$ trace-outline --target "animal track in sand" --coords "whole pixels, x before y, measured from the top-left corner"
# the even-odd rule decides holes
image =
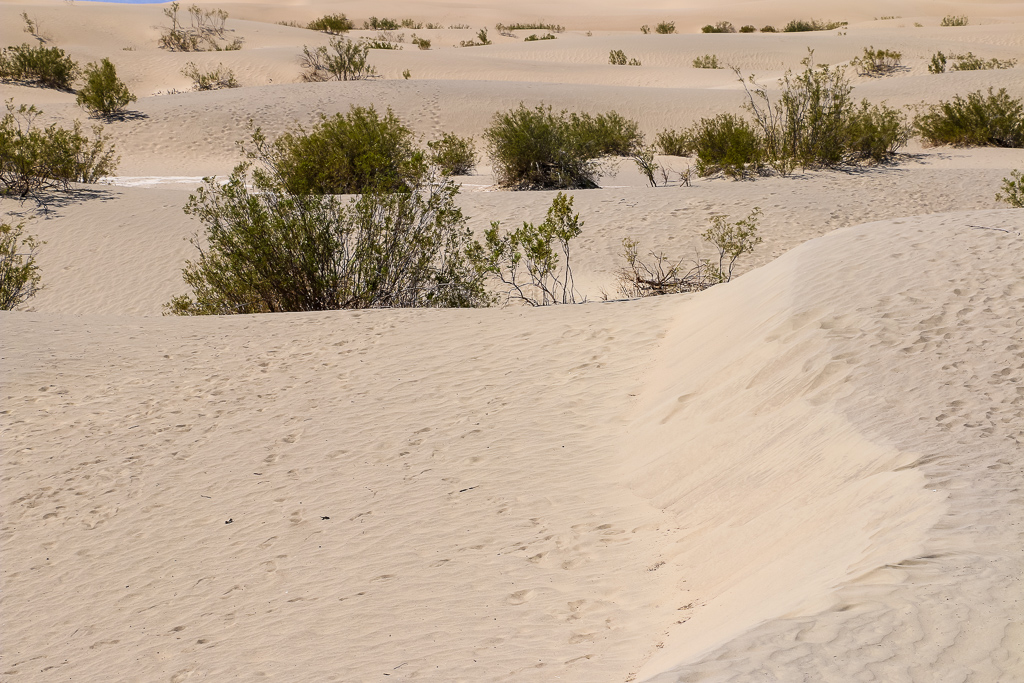
[[[535,591],[531,589],[526,589],[514,592],[507,597],[506,602],[511,605],[520,605],[525,603],[532,599],[535,593]]]

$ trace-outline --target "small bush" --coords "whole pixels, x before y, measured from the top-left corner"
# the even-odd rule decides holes
[[[0,81],[37,84],[43,87],[61,90],[71,90],[74,82],[79,76],[79,66],[59,48],[33,47],[25,43],[20,46],[11,46],[0,51]]]
[[[446,175],[467,175],[471,174],[476,164],[477,156],[474,142],[472,137],[461,138],[451,133],[444,133],[439,140],[431,141],[427,143],[429,149],[428,160],[431,164],[437,167]]]
[[[757,31],[756,27],[752,25],[744,25],[739,29],[739,33],[753,33]]]
[[[180,21],[178,15],[180,4],[175,1],[162,11],[171,21],[171,27],[163,31],[157,43],[160,47],[173,51],[216,51],[241,49],[242,39],[236,38],[222,46],[219,41],[226,40],[225,31],[225,22],[229,15],[226,11],[218,9],[205,10],[193,4],[188,10],[191,24],[186,28]]]
[[[569,118],[569,123],[574,133],[588,150],[592,157],[608,156],[631,157],[642,147],[643,137],[639,130],[639,124],[612,111],[607,113],[594,115],[572,113]]]
[[[477,40],[460,41],[460,46],[464,47],[483,46],[492,44],[488,37],[488,33],[486,28],[482,28],[477,33]]]
[[[787,23],[782,32],[804,32],[833,30],[842,26],[846,26],[849,22],[841,21],[832,21],[828,22],[816,20],[804,20],[794,19]]]
[[[506,25],[501,23],[496,24],[495,28],[499,33],[503,33],[521,30],[543,30],[557,33],[561,33],[565,31],[565,27],[557,24],[550,24],[541,22],[527,23],[517,23],[519,22]]]
[[[763,33],[775,33],[779,31],[773,26],[771,25],[766,25],[759,30]]]
[[[695,261],[689,270],[684,271],[684,259],[672,260],[662,252],[649,252],[648,257],[640,257],[637,248],[639,243],[635,240],[627,237],[622,239],[623,255],[627,265],[617,272],[619,294],[627,298],[635,298],[701,291],[721,282],[719,272],[709,260],[701,259]]]
[[[537,34],[532,34],[524,39],[525,42],[530,42],[542,40],[552,40],[557,38],[553,33],[548,33],[542,36],[538,36]]]
[[[622,50],[611,50],[609,56],[609,63],[613,65],[620,65],[641,66],[641,62],[635,58],[628,58]]]
[[[707,54],[694,59],[692,63],[693,68],[712,69],[718,69],[723,68],[719,62],[716,55]]]
[[[420,30],[424,28],[423,22],[419,22],[409,18],[405,18],[400,21],[402,27],[416,30]]]
[[[99,65],[92,63],[88,64],[85,70],[86,83],[77,93],[77,103],[95,116],[110,117],[125,111],[127,105],[137,100],[136,96],[130,92],[125,84],[117,77],[115,67],[108,59],[104,58]]]
[[[0,310],[13,310],[35,295],[42,287],[42,280],[35,258],[40,246],[46,243],[36,240],[32,235],[22,238],[23,224],[13,225],[6,223],[0,223]]]
[[[968,17],[965,15],[947,15],[942,20],[940,26],[944,27],[967,26],[968,24]]]
[[[307,24],[306,28],[313,30],[335,35],[344,33],[354,29],[356,25],[343,14],[329,14],[313,20]]]
[[[943,52],[939,51],[934,55],[932,56],[928,68],[928,72],[935,74],[943,73],[946,71],[947,57]]]
[[[736,30],[732,23],[727,21],[720,21],[713,25],[709,24],[702,27],[702,33],[735,33]]]
[[[402,28],[401,23],[395,20],[386,18],[380,19],[372,15],[368,20],[364,21],[363,26],[363,30],[393,31]]]
[[[365,44],[340,37],[330,39],[330,49],[326,46],[321,46],[311,49],[307,46],[303,46],[303,55],[299,62],[305,70],[301,77],[308,82],[320,82],[332,79],[345,81],[366,79],[376,74],[375,68],[366,63],[370,47]]]
[[[401,191],[415,184],[426,170],[423,153],[415,149],[413,134],[390,110],[382,118],[373,107],[352,106],[347,114],[337,114],[332,117],[321,116],[320,122],[308,133],[302,128],[283,134],[272,143],[267,143],[260,135],[254,134],[253,141],[255,152],[261,161],[274,169],[284,190],[292,194],[344,194],[364,192],[373,189],[384,191]]]
[[[672,34],[676,33],[676,27],[675,22],[671,21],[662,21],[657,24],[655,30],[656,34]]]
[[[996,200],[1004,202],[1015,208],[1024,208],[1024,175],[1021,171],[1014,169],[1009,178],[1003,178],[1003,184],[1000,192],[995,195]]]
[[[724,113],[710,119],[704,117],[686,133],[688,144],[696,153],[697,157],[696,167],[699,175],[706,176],[719,172],[733,178],[741,178],[759,170],[763,155],[761,143],[758,133],[746,120],[728,113]]]
[[[900,65],[902,53],[883,49],[876,50],[872,46],[863,50],[863,55],[850,61],[851,66],[855,67],[860,75],[873,76],[882,76],[894,72]]]
[[[366,39],[361,43],[368,49],[393,50],[399,50],[403,49],[401,45],[405,38],[404,33],[397,35],[391,32],[382,32],[372,39]]]
[[[969,52],[965,54],[951,56],[955,61],[951,68],[951,71],[963,71],[982,70],[1009,69],[1014,67],[1017,62],[1017,59],[1003,60],[993,58],[986,60],[976,56]]]
[[[685,131],[664,130],[657,135],[655,139],[655,144],[662,154],[674,156],[689,156],[692,152],[690,140]]]
[[[926,111],[915,118],[914,127],[928,143],[933,145],[976,146],[991,146],[1017,148],[1024,146],[1024,103],[1019,99],[1012,99],[1003,88],[996,93],[990,87],[986,96],[980,91],[968,94],[966,98],[955,96],[953,100],[928,107]]]
[[[200,71],[198,66],[193,62],[188,62],[182,70],[182,75],[192,80],[194,89],[198,91],[204,91],[228,88],[237,88],[239,85],[232,70],[225,67],[221,64],[211,71],[205,73]]]
[[[431,41],[427,39],[418,37],[413,34],[411,41],[412,44],[417,46],[421,50],[429,50],[431,46]]]
[[[641,26],[641,33],[645,35],[650,34],[651,31],[650,26],[645,24]]]
[[[2,193],[26,197],[47,189],[69,190],[72,182],[92,183],[104,176],[112,174],[118,161],[113,148],[99,125],[93,128],[94,138],[90,139],[82,134],[80,124],[76,121],[71,129],[60,128],[55,123],[43,129],[35,126],[35,120],[42,113],[33,106],[21,105],[18,109],[9,101],[7,105],[7,113],[0,122],[0,187]]]
[[[874,106],[863,99],[859,109],[851,111],[846,124],[847,150],[846,161],[869,161],[880,163],[890,160],[909,140],[912,130],[903,112],[883,104]]]
[[[745,253],[751,253],[757,245],[763,241],[758,232],[757,222],[762,213],[760,207],[755,207],[746,219],[740,220],[734,223],[729,223],[726,215],[715,215],[710,218],[711,227],[702,234],[703,239],[715,245],[719,252],[719,260],[717,269],[719,280],[723,282],[731,281],[736,260]]]
[[[485,242],[476,259],[484,264],[484,270],[498,279],[507,289],[505,301],[518,300],[533,306],[577,303],[581,298],[574,285],[570,259],[570,241],[580,234],[583,224],[578,215],[572,213],[573,198],[559,192],[548,209],[545,221],[539,225],[525,222],[522,227],[510,233],[501,234],[499,222],[493,222],[485,234]]]

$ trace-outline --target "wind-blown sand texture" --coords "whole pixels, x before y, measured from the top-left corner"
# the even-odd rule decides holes
[[[1024,97],[1024,68],[931,75],[927,62],[937,49],[1024,61],[1024,11],[1015,3],[807,3],[704,4],[682,9],[656,4],[429,2],[309,4],[220,3],[245,47],[234,53],[171,53],[156,48],[164,6],[12,1],[0,7],[0,46],[26,42],[21,11],[39,20],[44,36],[83,63],[109,57],[138,98],[133,118],[106,125],[122,158],[116,178],[38,203],[1,199],[2,216],[47,241],[39,257],[46,288],[21,311],[0,313],[3,477],[0,541],[0,679],[8,681],[716,681],[1024,681],[1024,212],[994,201],[1001,179],[1024,164],[1021,150],[928,148],[913,142],[896,165],[735,181],[697,178],[690,187],[650,187],[628,161],[598,189],[572,193],[585,225],[573,259],[588,305],[470,310],[385,310],[193,318],[161,317],[163,303],[186,290],[180,274],[199,224],[180,210],[202,176],[231,172],[250,119],[272,135],[361,103],[390,108],[425,140],[447,131],[479,137],[493,113],[522,103],[634,117],[647,136],[740,106],[744,94],[731,71],[691,69],[693,58],[710,52],[769,83],[813,50],[819,63],[846,63],[868,45],[903,51],[906,69],[884,79],[854,77],[855,95],[901,107],[994,86]],[[760,205],[764,243],[739,263],[739,278],[697,294],[613,302],[623,236],[677,255],[712,249],[699,239],[711,214],[743,215]],[[301,46],[327,43],[323,34],[276,24],[342,11],[359,23],[371,15],[470,25],[471,29],[416,30],[434,46],[370,53],[383,78],[349,83],[298,83]],[[458,197],[473,228],[540,220],[554,193],[498,190],[485,157]],[[850,21],[841,32],[704,35],[698,27],[723,19],[758,26],[809,17]],[[0,83],[0,96],[44,109],[43,122],[86,121],[72,94]],[[243,88],[191,93],[179,70],[188,62],[233,67]],[[540,19],[568,27],[556,40],[533,43],[498,35],[494,23]],[[675,20],[679,35],[640,35],[639,26]],[[494,46],[453,49],[487,25]],[[607,65],[611,48],[642,59],[640,68]],[[939,28],[945,14],[969,14],[968,27]],[[691,160],[663,156],[658,161],[682,171]]]

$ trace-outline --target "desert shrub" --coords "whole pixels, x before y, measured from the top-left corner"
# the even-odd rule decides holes
[[[989,88],[987,97],[980,91],[968,94],[966,99],[958,95],[950,102],[942,101],[929,107],[915,118],[914,127],[929,144],[936,145],[946,144],[958,146],[991,146],[1017,148],[1024,146],[1024,105],[1020,99],[1012,99],[1003,88],[995,93]]]
[[[477,156],[474,142],[472,137],[463,138],[451,133],[444,133],[440,139],[426,143],[429,150],[428,159],[429,163],[437,167],[446,175],[467,175],[472,172],[476,164]]]
[[[225,185],[210,178],[189,199],[184,211],[200,219],[206,234],[193,240],[200,257],[186,263],[182,276],[192,291],[167,303],[166,312],[179,315],[230,314],[395,307],[461,307],[487,305],[490,300],[484,289],[484,274],[470,258],[471,234],[454,199],[459,190],[447,177],[424,174],[402,192],[390,192],[378,188],[347,201],[332,195],[291,195],[272,167],[257,167],[249,180],[247,163],[237,166]]]
[[[137,98],[117,76],[115,66],[105,57],[99,65],[90,62],[85,69],[86,84],[77,92],[77,103],[95,116],[110,117],[123,112],[129,103],[135,102]]]
[[[42,113],[33,106],[22,105],[17,108],[8,101],[7,113],[0,122],[0,191],[25,198],[46,189],[68,190],[73,182],[91,183],[113,172],[118,161],[113,148],[99,126],[94,127],[92,139],[82,133],[80,124],[76,121],[71,129],[60,128],[55,124],[42,128],[35,125],[35,119]]]
[[[1002,190],[995,195],[997,201],[1005,202],[1014,208],[1024,208],[1024,175],[1021,171],[1014,169],[1009,178],[1003,178]]]
[[[945,27],[964,26],[968,26],[968,17],[965,15],[947,15],[941,20],[940,26]]]
[[[870,76],[882,76],[894,72],[900,65],[902,53],[884,49],[875,50],[872,46],[864,49],[862,56],[852,59],[849,64],[856,68],[859,74]]]
[[[540,22],[526,23],[521,23],[517,22],[508,25],[501,23],[495,24],[495,29],[501,33],[510,32],[520,30],[543,30],[557,33],[561,33],[565,31],[565,27],[557,24],[552,24]]]
[[[420,50],[429,50],[431,46],[431,41],[428,39],[420,38],[413,34],[411,41],[412,44],[417,46]]]
[[[727,21],[720,21],[713,25],[709,24],[702,27],[702,33],[735,33],[736,30],[732,23]]]
[[[400,23],[402,28],[407,28],[417,30],[423,29],[424,27],[423,23],[410,18],[402,19]]]
[[[363,30],[372,30],[391,31],[401,29],[401,23],[395,20],[386,18],[380,19],[372,15],[368,20],[364,21],[363,26]]]
[[[833,30],[842,26],[846,26],[849,22],[841,21],[834,21],[806,20],[794,19],[787,23],[782,32],[803,32]]]
[[[960,55],[952,55],[951,57],[956,60],[950,69],[954,71],[989,70],[1000,69],[1009,69],[1014,67],[1017,61],[1016,59],[1002,60],[992,58],[987,60],[976,56],[970,52]]]
[[[655,28],[655,32],[659,34],[672,34],[676,33],[676,29],[675,22],[671,21],[662,21],[657,24]]]
[[[676,156],[689,156],[692,152],[690,140],[685,131],[667,130],[658,133],[655,139],[655,144],[662,154]]]
[[[216,51],[241,49],[242,40],[237,38],[223,45],[218,41],[225,40],[225,22],[229,15],[226,11],[218,9],[205,10],[194,4],[188,8],[190,23],[187,27],[180,22],[178,15],[180,4],[175,1],[163,10],[165,16],[171,20],[171,27],[163,30],[157,44],[161,47],[173,51],[202,51],[207,50]]]
[[[7,223],[0,223],[0,310],[13,310],[35,295],[42,287],[41,275],[35,260],[39,247],[44,243],[31,236],[22,237],[23,231],[23,224],[12,225]]]
[[[482,28],[477,33],[477,40],[460,41],[460,47],[468,47],[490,45],[492,44],[488,37],[488,33],[486,28]]]
[[[739,29],[739,33],[753,33],[757,31],[756,27],[752,25],[744,25]]]
[[[557,38],[553,33],[548,33],[542,36],[538,36],[537,34],[532,34],[524,39],[525,42],[530,42],[544,40],[552,40]]]
[[[392,32],[386,31],[377,34],[376,38],[364,39],[362,43],[367,49],[396,50],[403,49],[401,45],[405,39],[404,33],[396,34]]]
[[[846,126],[846,161],[871,161],[879,163],[889,160],[909,141],[912,130],[903,112],[883,104],[873,105],[863,99],[859,108],[851,111]]]
[[[608,155],[631,156],[641,138],[636,124],[612,112],[595,116],[553,112],[551,107],[539,106],[531,110],[521,104],[517,109],[496,113],[484,134],[487,152],[492,161],[498,184],[526,189],[544,188],[563,189],[596,187],[600,169],[596,159]]]
[[[939,51],[934,55],[932,56],[928,68],[928,72],[935,74],[943,73],[946,71],[947,57],[943,52]]]
[[[755,207],[747,217],[733,223],[728,222],[728,217],[724,215],[715,215],[710,218],[711,227],[701,235],[703,239],[715,245],[719,252],[719,260],[717,268],[719,280],[723,282],[731,281],[736,260],[745,253],[751,253],[757,245],[763,241],[758,232],[757,222],[762,213],[760,207]]]
[[[613,65],[620,65],[641,66],[641,62],[635,58],[628,58],[622,50],[611,50],[609,56],[609,63]]]
[[[306,82],[320,82],[332,79],[345,81],[366,79],[376,74],[375,68],[366,63],[370,47],[364,43],[349,40],[342,37],[329,39],[330,49],[326,46],[321,46],[311,49],[307,46],[303,46],[303,55],[300,59],[300,63],[304,70],[302,77]]]
[[[571,254],[570,241],[580,234],[583,224],[578,215],[572,213],[573,198],[559,192],[548,209],[546,219],[540,225],[525,222],[520,229],[502,234],[499,222],[493,222],[485,234],[485,243],[475,259],[483,265],[483,270],[496,278],[506,288],[505,301],[516,300],[535,306],[576,303],[581,298],[574,285],[570,258]]]
[[[331,34],[340,34],[353,30],[355,26],[352,21],[347,18],[345,14],[329,14],[313,20],[306,25],[306,28]]]
[[[707,55],[703,55],[694,59],[692,63],[693,68],[716,69],[723,68],[719,62],[716,55],[708,54]]]
[[[695,259],[687,270],[684,265],[685,259],[673,260],[662,252],[651,251],[644,258],[639,255],[638,248],[639,242],[631,238],[627,237],[622,239],[623,255],[626,265],[616,273],[619,294],[627,298],[635,298],[701,291],[721,282],[719,271],[708,259]]]
[[[645,35],[650,34],[651,31],[650,26],[645,24],[641,26],[641,33]]]
[[[79,74],[79,66],[58,47],[45,48],[41,46],[33,47],[27,44],[4,48],[0,53],[0,81],[38,84],[43,87],[61,90],[70,90]]]
[[[198,91],[203,91],[227,88],[237,88],[239,85],[232,70],[221,64],[209,72],[202,72],[194,62],[188,62],[182,70],[182,75],[192,80],[194,89]]]
[[[411,72],[409,69],[405,69],[404,71],[403,69],[403,78],[408,81],[411,77]]]
[[[639,171],[645,176],[652,187],[657,187],[655,174],[661,169],[666,185],[668,182],[668,171],[660,167],[654,160],[656,149],[654,145],[641,145],[636,148],[630,156],[636,165]]]
[[[771,25],[766,25],[759,30],[763,33],[775,33],[779,31],[773,26]]]
[[[763,155],[760,137],[754,127],[744,119],[729,113],[723,113],[709,119],[704,117],[686,132],[687,144],[695,151],[697,158],[696,167],[699,175],[705,176],[720,172],[730,177],[741,178],[759,170]]]
[[[292,194],[341,194],[365,192],[374,189],[391,192],[400,191],[416,184],[426,171],[424,155],[414,147],[414,134],[389,110],[381,117],[373,107],[352,106],[347,114],[337,114],[332,117],[321,115],[320,122],[310,131],[300,128],[283,134],[270,144],[254,134],[253,147],[260,161],[274,170],[284,190]]]

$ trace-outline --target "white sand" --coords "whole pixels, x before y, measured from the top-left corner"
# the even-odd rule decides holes
[[[740,105],[744,96],[731,71],[691,69],[692,58],[710,52],[767,82],[799,64],[809,46],[821,62],[844,63],[869,45],[901,50],[908,69],[885,79],[854,78],[855,95],[901,107],[992,86],[1024,96],[1024,69],[928,75],[927,61],[937,49],[1024,60],[1020,4],[976,3],[720,4],[681,9],[663,5],[358,2],[352,5],[222,2],[246,47],[237,52],[180,54],[157,49],[162,6],[9,2],[0,7],[0,45],[24,42],[22,10],[80,63],[109,56],[136,94],[138,118],[105,126],[123,157],[115,178],[45,205],[2,198],[0,211],[46,241],[39,259],[46,288],[21,311],[0,314],[3,472],[0,554],[0,679],[15,681],[427,680],[432,681],[1024,681],[1024,213],[994,202],[1001,179],[1024,164],[1021,150],[910,147],[896,166],[653,188],[625,161],[594,190],[572,193],[585,226],[573,256],[579,288],[595,303],[539,309],[393,310],[180,319],[160,316],[164,302],[186,290],[180,268],[197,253],[188,240],[201,226],[180,210],[200,176],[230,173],[249,118],[272,135],[360,103],[392,108],[420,137],[447,131],[479,137],[495,112],[523,102],[634,117],[648,136]],[[760,205],[764,243],[739,265],[740,278],[698,294],[600,304],[602,290],[614,297],[623,236],[672,254],[711,253],[699,236],[713,213],[743,216]],[[470,24],[472,29],[427,31],[434,49],[371,53],[383,79],[349,83],[297,84],[300,46],[325,43],[325,35],[274,24],[337,12]],[[458,198],[474,229],[541,219],[553,193],[498,191],[485,158]],[[847,30],[797,35],[705,35],[692,32],[716,20],[780,26],[796,17],[849,20]],[[0,97],[41,107],[46,123],[85,119],[70,93],[0,84]],[[186,62],[233,67],[244,88],[206,93],[157,94],[189,87],[179,70]],[[493,23],[539,19],[569,27],[557,40],[530,44],[497,35]],[[680,35],[640,35],[639,25],[675,19]],[[640,68],[607,65],[610,48],[642,59]],[[451,48],[491,26],[492,47]],[[939,28],[942,15],[966,13],[970,27]],[[659,158],[679,172],[693,160]]]

